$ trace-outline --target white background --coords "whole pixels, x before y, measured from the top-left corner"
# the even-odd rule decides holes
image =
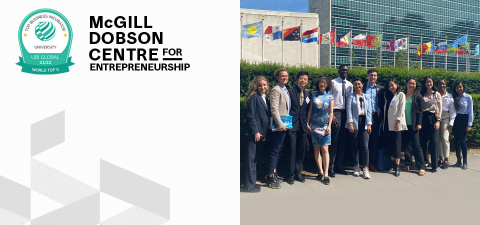
[[[66,115],[66,142],[34,158],[99,190],[99,160],[103,159],[171,189],[171,218],[169,224],[239,224],[238,165],[239,147],[238,130],[239,110],[238,106],[239,68],[238,36],[239,32],[239,1],[140,1],[9,1],[9,7],[3,7],[0,59],[0,174],[30,188],[30,125],[65,109]],[[191,63],[191,68],[185,72],[89,72],[89,50],[102,45],[89,45],[89,35],[91,31],[103,32],[128,31],[164,32],[164,45],[123,45],[110,47],[183,48],[183,62]],[[73,28],[73,43],[70,55],[75,65],[70,67],[70,72],[57,75],[45,76],[23,73],[17,64],[20,53],[17,34],[21,21],[31,12],[41,8],[52,8],[66,16]],[[89,29],[89,16],[101,16],[107,19],[113,19],[117,16],[148,16],[148,22],[152,29]]]

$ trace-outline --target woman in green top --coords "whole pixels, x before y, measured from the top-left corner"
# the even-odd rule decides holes
[[[404,131],[402,135],[405,148],[405,166],[402,170],[406,171],[410,170],[412,163],[412,147],[413,149],[413,153],[415,157],[415,161],[417,168],[419,171],[418,175],[423,176],[425,173],[425,167],[423,153],[420,143],[419,136],[419,131],[422,127],[421,128],[422,120],[422,97],[417,88],[417,80],[412,77],[407,80],[406,85],[406,102],[405,113],[407,126],[408,130]]]

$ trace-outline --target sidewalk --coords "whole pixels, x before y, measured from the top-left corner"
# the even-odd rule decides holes
[[[439,168],[437,173],[431,173],[428,168],[425,176],[418,176],[415,170],[407,172],[402,171],[399,177],[395,177],[392,173],[380,172],[371,172],[371,179],[367,180],[362,177],[353,177],[352,171],[348,171],[350,175],[338,175],[334,178],[330,178],[330,185],[326,185],[316,180],[316,176],[307,176],[305,183],[296,182],[292,186],[283,181],[281,189],[271,189],[260,183],[262,188],[260,193],[240,193],[241,224],[261,224],[265,223],[278,224],[295,224],[309,222],[316,224],[344,224],[348,223],[365,224],[417,224],[421,223],[434,224],[453,224],[461,222],[465,224],[479,224],[480,184],[480,152],[473,152],[468,155],[468,170],[451,167],[445,170]],[[456,158],[450,158],[450,166],[456,162]]]

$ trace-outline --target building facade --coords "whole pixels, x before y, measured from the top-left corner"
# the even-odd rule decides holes
[[[409,51],[410,67],[420,67],[420,59],[417,55],[417,46],[421,41],[426,42],[434,41],[435,46],[443,42],[451,43],[458,38],[468,34],[469,50],[469,55],[463,55],[440,53],[424,53],[421,63],[423,68],[438,68],[452,70],[457,70],[457,59],[459,71],[480,71],[479,64],[480,57],[474,55],[475,46],[480,43],[480,0],[475,0],[336,0],[309,0],[309,12],[319,14],[321,34],[335,29],[338,36],[352,31],[352,38],[359,34],[382,34],[382,49],[359,47],[341,47],[336,49],[336,60],[333,46],[322,46],[320,61],[321,65],[335,65],[351,63],[356,66],[370,67],[379,66],[380,50],[382,65],[392,66],[394,62],[394,52],[385,50],[389,40],[409,37]],[[406,55],[397,52],[397,58]],[[351,57],[350,51],[352,51],[355,57]]]

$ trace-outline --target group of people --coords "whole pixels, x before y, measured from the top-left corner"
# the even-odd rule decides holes
[[[350,151],[354,165],[353,176],[360,176],[360,171],[365,179],[371,179],[370,171],[375,173],[379,144],[382,139],[386,156],[390,158],[390,170],[396,177],[400,176],[400,160],[402,143],[405,149],[405,165],[402,169],[407,171],[412,169],[412,152],[420,176],[424,176],[427,167],[431,167],[431,172],[436,173],[438,168],[447,169],[449,165],[449,134],[453,131],[457,161],[455,167],[467,168],[467,155],[466,134],[470,131],[473,121],[473,104],[471,96],[467,94],[465,84],[461,81],[455,82],[452,95],[447,92],[447,82],[443,78],[435,82],[431,76],[425,77],[419,89],[417,79],[413,77],[407,79],[405,93],[401,92],[399,83],[391,77],[384,86],[377,84],[378,71],[374,68],[367,71],[368,82],[363,83],[361,78],[356,78],[351,82],[347,80],[349,72],[347,65],[341,65],[338,71],[338,77],[334,79],[324,76],[318,76],[314,82],[316,91],[312,93],[306,88],[311,75],[303,69],[296,75],[297,87],[286,88],[289,78],[288,71],[282,68],[275,71],[276,85],[270,90],[268,80],[263,76],[255,77],[249,86],[246,101],[247,107],[244,131],[246,151],[246,181],[245,186],[247,192],[259,192],[260,188],[256,183],[256,166],[259,144],[269,138],[272,144],[268,152],[268,171],[265,177],[267,185],[271,188],[277,189],[281,187],[276,171],[279,155],[287,138],[290,151],[290,157],[287,183],[292,184],[296,181],[305,182],[302,172],[308,134],[310,134],[314,148],[314,155],[319,171],[317,179],[327,185],[330,184],[330,177],[335,177],[335,173],[347,175],[344,164],[346,138],[350,139]],[[287,129],[281,118],[281,114],[292,116],[292,129]],[[271,123],[275,123],[278,129],[266,136]],[[429,151],[431,156],[431,164],[428,158]]]

